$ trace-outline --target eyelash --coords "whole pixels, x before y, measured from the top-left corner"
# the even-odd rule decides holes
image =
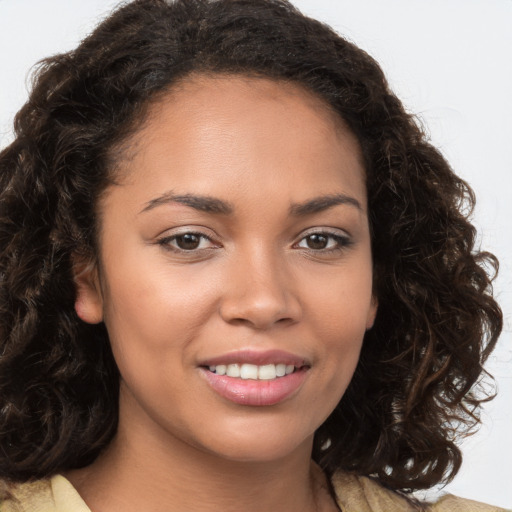
[[[349,247],[353,242],[349,236],[331,232],[323,230],[325,231],[316,231],[305,234],[295,246],[313,236],[319,236],[324,237],[331,240],[334,240],[335,246],[330,248],[318,249],[314,249],[306,247],[304,249],[312,252],[316,254],[330,254],[343,251]]]
[[[306,233],[293,247],[310,251],[316,254],[330,254],[343,251],[352,245],[353,241],[348,236],[323,230]],[[200,232],[187,231],[185,232],[176,234],[158,239],[157,243],[165,249],[179,254],[190,255],[196,254],[200,251],[206,251],[217,248],[210,237]],[[212,243],[214,247],[188,249],[189,250],[178,247],[172,245],[179,237],[194,236],[204,241],[205,240]],[[329,240],[335,240],[335,247],[319,249],[314,249],[306,247],[298,247],[300,243],[313,236],[319,236],[327,238],[329,244]]]
[[[166,249],[177,253],[186,254],[192,254],[197,253],[198,250],[201,251],[207,250],[213,247],[199,249],[199,248],[189,250],[176,247],[171,244],[181,237],[190,236],[194,236],[202,240],[206,240],[213,243],[210,237],[200,232],[189,231],[184,232],[169,236],[167,236],[157,240],[157,243],[162,246]]]

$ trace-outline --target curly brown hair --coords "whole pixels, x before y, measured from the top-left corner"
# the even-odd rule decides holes
[[[370,56],[316,20],[304,16],[285,0],[137,0],[115,10],[76,50],[44,60],[39,66],[29,100],[15,118],[15,141],[0,153],[0,478],[22,481],[88,465],[111,440],[117,426],[119,377],[104,324],[89,325],[79,320],[74,309],[76,290],[72,275],[72,255],[94,260],[97,253],[97,199],[115,179],[117,158],[123,141],[140,126],[150,103],[190,73],[248,74],[297,83],[320,96],[342,117],[359,140],[365,159],[376,294],[380,305],[374,328],[367,332],[354,378],[338,406],[316,433],[313,457],[329,475],[339,468],[374,477],[391,488],[404,491],[426,488],[453,477],[462,463],[455,438],[478,423],[479,404],[487,397],[476,391],[484,371],[482,366],[497,341],[502,325],[501,311],[492,297],[491,280],[498,266],[494,255],[475,249],[475,230],[468,218],[475,202],[472,190],[452,170],[389,88],[381,69]]]

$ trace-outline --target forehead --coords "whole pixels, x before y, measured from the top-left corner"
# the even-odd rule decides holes
[[[244,118],[250,113],[258,117],[260,122],[269,120],[269,110],[283,117],[285,121],[302,119],[310,122],[310,137],[313,131],[322,136],[338,135],[341,139],[349,137],[356,141],[356,139],[339,113],[324,99],[301,84],[293,81],[278,80],[262,76],[252,76],[239,74],[203,73],[193,73],[180,80],[152,101],[147,114],[135,134],[126,141],[118,155],[120,159],[124,153],[130,157],[134,155],[142,142],[153,135],[164,124],[177,123],[186,117],[188,121],[205,117],[234,122],[241,128]]]
[[[265,76],[221,73],[192,73],[175,84],[152,109],[152,117],[156,120],[160,114],[169,114],[161,109],[163,103],[173,102],[173,109],[175,113],[209,111],[226,114],[226,106],[231,105],[234,114],[238,113],[238,108],[243,105],[246,109],[251,110],[250,101],[254,109],[260,110],[264,104],[283,112],[291,107],[294,109],[287,114],[306,115],[313,116],[330,130],[343,131],[347,128],[340,115],[321,97],[296,81],[288,81],[281,79],[273,79]]]
[[[154,193],[161,192],[171,186],[179,192],[188,192],[187,187],[192,186],[197,193],[217,195],[238,185],[242,188],[252,187],[264,192],[280,186],[284,199],[288,195],[291,202],[304,200],[304,189],[314,188],[316,193],[329,195],[338,184],[356,190],[365,203],[364,166],[359,144],[342,119],[323,99],[296,83],[272,80],[267,78],[232,75],[193,75],[181,81],[152,104],[143,124],[138,131],[125,145],[127,158],[120,162],[122,181],[146,187],[153,185]]]

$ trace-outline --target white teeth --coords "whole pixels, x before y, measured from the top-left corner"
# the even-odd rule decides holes
[[[258,377],[258,366],[250,364],[244,364],[241,366],[240,373],[240,377],[243,379],[257,379]]]
[[[228,366],[227,364],[226,374],[227,376],[232,377],[240,377],[240,368],[238,364],[229,364]]]
[[[276,375],[277,377],[281,377],[285,375],[286,373],[286,365],[284,364],[277,364],[276,367]]]
[[[271,380],[276,378],[276,368],[274,364],[267,364],[269,365],[264,365],[259,367],[258,374],[259,379],[262,380]]]
[[[291,374],[295,371],[295,365],[277,364],[269,364],[260,366],[251,364],[240,364],[219,365],[209,366],[209,370],[219,375],[227,375],[228,377],[241,378],[245,380],[249,379],[256,380],[271,380]]]

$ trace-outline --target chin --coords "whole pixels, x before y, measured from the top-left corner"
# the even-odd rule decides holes
[[[240,437],[234,436],[224,443],[209,447],[209,451],[219,457],[232,462],[265,463],[284,459],[293,455],[301,453],[305,453],[310,454],[312,449],[313,435],[309,436],[304,439],[295,439],[291,436],[285,436],[267,435],[264,431],[259,434],[254,436],[246,436]]]

